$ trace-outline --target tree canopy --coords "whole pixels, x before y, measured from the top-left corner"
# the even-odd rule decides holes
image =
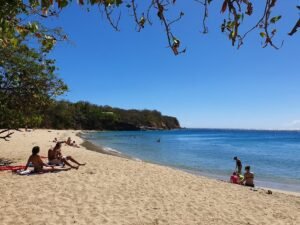
[[[154,129],[169,129],[180,128],[180,125],[178,121],[175,117],[165,116],[155,110],[126,110],[118,108],[114,108],[109,106],[100,106],[86,102],[81,102],[73,103],[66,101],[57,101],[50,105],[44,112],[44,119],[37,127],[45,128],[64,129],[74,129],[97,130],[131,130]]]
[[[47,106],[59,95],[66,91],[67,87],[62,80],[57,77],[55,73],[56,69],[54,60],[48,58],[47,56],[52,46],[52,39],[44,36],[40,43],[32,43],[29,36],[39,29],[38,24],[34,24],[28,23],[25,28],[20,26],[19,16],[23,13],[21,2],[12,0],[13,1],[1,1],[0,16],[0,100],[0,127],[8,129],[17,129],[21,127],[38,125],[41,121],[41,111]],[[9,137],[11,133],[1,136],[5,132],[1,130],[0,137],[5,139]],[[48,33],[50,31],[45,31],[44,34]]]
[[[101,13],[104,14],[108,22],[115,30],[119,31],[119,22],[121,18],[121,12],[126,11],[132,18],[138,32],[142,31],[145,26],[150,25],[157,19],[162,25],[165,31],[168,45],[175,55],[185,52],[181,47],[181,42],[177,36],[173,32],[173,26],[184,17],[185,12],[179,10],[177,17],[173,18],[170,12],[176,5],[178,1],[174,0],[145,0],[141,1],[137,0],[80,0],[76,1],[68,0],[16,0],[6,1],[0,0],[1,6],[5,12],[1,17],[2,33],[0,41],[1,45],[16,44],[16,39],[11,34],[18,33],[23,37],[27,37],[37,40],[45,50],[50,51],[57,41],[66,39],[66,36],[57,31],[47,29],[39,23],[39,17],[45,18],[59,15],[66,7],[75,2],[81,7],[86,7],[88,11],[92,7],[98,7]],[[261,1],[247,0],[224,0],[220,1],[212,0],[185,0],[186,4],[196,2],[203,6],[203,19],[201,25],[204,33],[208,33],[208,28],[206,22],[209,16],[209,9],[212,4],[219,4],[220,12],[224,15],[224,19],[220,27],[220,31],[226,34],[233,46],[241,47],[249,33],[257,29],[260,35],[264,40],[263,47],[270,46],[278,49],[281,45],[277,45],[273,40],[278,31],[274,25],[286,15],[273,13],[278,5],[279,0],[265,0]],[[256,23],[252,26],[245,29],[245,32],[241,32],[240,28],[248,18],[253,16],[255,10],[262,4],[264,8],[262,14],[255,19]],[[296,21],[291,21],[289,35],[294,35],[300,27],[300,18]],[[300,14],[300,6],[295,3],[295,8]]]

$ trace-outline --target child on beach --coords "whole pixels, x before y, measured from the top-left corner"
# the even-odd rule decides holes
[[[239,174],[241,174],[242,170],[242,163],[240,159],[236,156],[233,158],[236,162],[236,169],[234,169],[238,171],[236,172]]]
[[[230,183],[236,184],[240,184],[240,180],[238,174],[235,172],[233,172],[232,176],[230,178]]]

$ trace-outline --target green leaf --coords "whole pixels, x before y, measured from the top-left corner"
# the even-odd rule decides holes
[[[59,1],[58,2],[58,7],[62,9],[63,8],[67,6],[68,5],[68,1],[66,0],[61,0]]]
[[[271,18],[270,22],[274,24],[281,19],[282,16],[278,16]]]
[[[14,38],[10,40],[10,42],[13,47],[17,47],[18,43],[19,43],[17,39],[15,38]]]
[[[263,39],[266,35],[266,33],[264,32],[260,32],[260,35]]]
[[[48,9],[50,7],[51,3],[51,1],[49,0],[41,0],[41,4],[42,8]]]
[[[118,6],[122,4],[124,2],[121,0],[115,0],[115,4]]]
[[[38,0],[29,0],[30,6],[34,8],[38,6],[40,5],[38,4],[40,4]]]

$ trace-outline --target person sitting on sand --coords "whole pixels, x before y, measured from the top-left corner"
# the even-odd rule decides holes
[[[61,152],[61,143],[57,143],[53,149],[49,149],[48,154],[48,156],[49,164],[52,165],[62,164],[63,163],[69,166],[74,169],[78,169],[80,165],[81,166],[82,166],[86,165],[78,162],[70,156],[63,156]],[[74,166],[69,163],[68,160],[73,162],[77,164],[79,166]]]
[[[251,171],[250,173],[250,166],[246,166],[245,169],[246,172],[244,174],[244,179],[242,180],[242,184],[244,184],[246,186],[252,187],[256,186],[254,184],[254,175]]]
[[[232,176],[230,178],[230,183],[236,184],[240,184],[240,180],[238,174],[235,172],[233,172]]]
[[[236,166],[235,170],[237,170],[237,173],[240,174],[241,174],[242,170],[242,163],[240,159],[236,156],[233,158],[236,162]]]
[[[70,137],[68,137],[67,141],[65,143],[70,146],[72,145],[72,141]]]
[[[73,141],[71,145],[72,146],[78,148],[80,148],[80,146],[75,143],[77,142]]]
[[[67,169],[57,169],[52,166],[48,167],[50,166],[48,165],[43,162],[38,154],[40,150],[40,147],[38,146],[34,146],[32,150],[32,154],[29,158],[24,169],[26,171],[31,163],[32,164],[34,168],[34,172],[39,173],[49,172],[58,171],[69,170]],[[48,168],[45,168],[46,167]]]

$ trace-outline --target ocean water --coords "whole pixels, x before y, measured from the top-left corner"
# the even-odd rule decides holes
[[[88,133],[85,138],[94,143],[103,146],[108,150],[117,151],[121,153],[141,160],[173,167],[194,173],[225,180],[229,180],[231,174],[235,168],[234,156],[238,156],[242,160],[243,166],[250,165],[252,170],[255,174],[255,184],[259,186],[300,192],[300,132],[296,131],[268,131],[246,130],[203,129],[180,129],[182,130],[160,131],[140,131],[104,132]]]

